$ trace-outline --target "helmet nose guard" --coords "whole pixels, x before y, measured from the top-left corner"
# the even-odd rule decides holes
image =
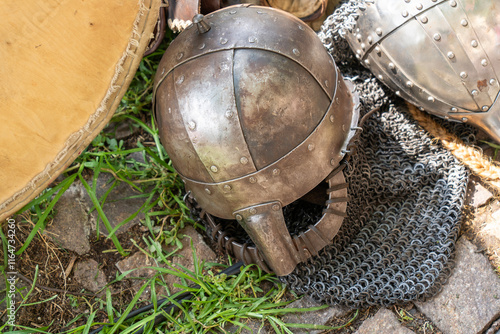
[[[154,107],[162,141],[177,171],[199,206],[208,214],[225,219],[236,219],[250,236],[259,251],[250,256],[245,247],[232,246],[246,262],[260,263],[262,269],[273,271],[280,276],[290,274],[297,264],[314,255],[331,241],[341,225],[346,208],[347,190],[342,173],[332,173],[347,153],[347,147],[357,128],[359,103],[350,83],[343,80],[334,62],[312,30],[290,14],[270,8],[255,6],[234,6],[217,11],[203,18],[196,17],[196,26],[187,29],[174,40],[163,56],[155,79],[154,94]],[[292,238],[286,226],[282,208],[305,195],[330,175],[330,195],[323,217],[306,231]]]

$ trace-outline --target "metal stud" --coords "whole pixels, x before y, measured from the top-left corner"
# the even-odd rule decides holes
[[[428,22],[428,18],[425,16],[424,15],[421,19],[421,22],[425,24]]]
[[[362,37],[361,34],[357,34],[356,37],[358,41],[361,41]]]
[[[182,84],[185,78],[182,74],[177,80],[176,82],[178,85]]]
[[[426,110],[422,107],[418,107],[418,108],[420,111],[424,111]]]
[[[375,31],[378,36],[381,36],[382,34],[382,29],[380,28],[376,28],[376,30]]]
[[[238,220],[240,221],[244,218],[239,214],[238,214],[234,217]]]
[[[431,96],[429,96],[427,100],[430,102],[435,102],[435,98]]]
[[[236,10],[233,10],[228,13],[232,15],[236,14]]]
[[[220,44],[224,45],[227,44],[228,40],[229,39],[224,38],[220,38]]]
[[[453,107],[449,110],[452,112],[457,112],[457,108],[455,107]]]
[[[468,21],[466,19],[462,19],[461,21],[461,25],[465,27],[466,26],[468,25]]]
[[[479,45],[478,44],[477,40],[472,40],[471,42],[471,46],[475,48]]]
[[[439,41],[441,40],[441,35],[438,33],[437,33],[433,35],[434,40]]]
[[[308,146],[308,150],[311,151],[313,151],[315,147],[315,145],[313,144],[309,144]]]
[[[331,159],[330,162],[331,165],[334,166],[335,166],[336,162],[335,159]]]
[[[398,96],[401,96],[401,92],[399,90],[394,93]]]
[[[383,80],[384,79],[382,75],[379,75],[377,76],[379,80]]]
[[[205,21],[204,16],[205,15],[199,14],[198,14],[193,17],[193,23],[197,25],[198,32],[201,34],[203,34],[207,32],[211,29],[211,26]]]
[[[257,179],[254,177],[250,177],[249,180],[250,184],[251,182],[252,184],[257,182]]]
[[[326,87],[329,87],[329,81],[328,80],[324,80],[326,81],[324,82]]]
[[[210,168],[213,173],[217,173],[218,171],[218,167],[214,165],[213,164]]]
[[[455,54],[454,53],[450,51],[450,52],[447,53],[448,58],[451,59],[455,58]]]
[[[491,84],[489,85],[493,85],[497,82],[496,81],[495,79],[490,79],[489,83]]]
[[[304,27],[302,25],[298,25],[298,27],[300,30],[304,30]]]
[[[471,94],[476,97],[476,96],[480,95],[479,94],[478,90],[473,90],[472,89]]]
[[[420,3],[416,5],[416,9],[418,10],[422,10],[423,9],[423,5]]]
[[[335,119],[334,115],[330,115],[329,119],[331,120],[329,121],[333,123]]]
[[[249,211],[249,212],[251,215],[255,215],[257,212],[258,211],[254,208],[251,208]]]
[[[373,38],[370,36],[368,36],[367,40],[369,44],[372,44],[373,42]]]
[[[224,185],[224,187],[223,187],[225,191],[229,191],[233,188],[229,185]]]
[[[488,63],[487,59],[482,59],[481,61],[481,65],[484,67],[485,67],[489,64]]]
[[[451,0],[453,1],[450,1],[450,6],[452,7],[456,7],[457,6],[457,2],[455,0]]]
[[[226,118],[231,118],[234,114],[232,110],[227,110],[225,113]]]
[[[205,43],[202,43],[199,47],[200,50],[204,49],[206,45]]]
[[[272,210],[277,211],[280,209],[280,205],[279,204],[275,204],[273,205],[272,206]]]
[[[188,128],[191,130],[195,130],[196,128],[196,123],[194,121],[190,121],[188,124]]]
[[[240,163],[244,165],[248,163],[249,162],[248,158],[244,157],[241,157],[240,159]]]
[[[209,195],[213,194],[212,193],[210,189],[206,188],[205,187],[205,192]]]
[[[388,64],[388,65],[391,70],[395,69],[395,64],[391,62]]]
[[[178,59],[176,60],[181,60],[183,58],[184,54],[185,53],[182,52],[178,53],[178,54],[176,58]]]
[[[464,123],[468,121],[468,118],[464,117],[460,120],[462,120],[463,123],[464,121]]]
[[[300,51],[298,49],[294,48],[292,51],[294,55],[295,54],[297,56],[301,55],[300,54]]]
[[[365,63],[366,66],[369,66],[370,64],[370,60],[369,59],[365,59],[364,63]]]
[[[403,0],[407,3],[408,3],[412,0]]]
[[[164,74],[165,72],[165,68],[163,66],[161,74]]]
[[[272,173],[275,177],[276,176],[280,174],[280,170],[278,168],[274,168],[276,169],[273,169]]]
[[[413,82],[409,81],[408,82],[407,80],[406,85],[408,88],[412,88],[414,86]]]
[[[249,42],[251,43],[255,43],[257,42],[257,38],[254,36],[250,36],[248,39]]]
[[[485,111],[487,111],[489,108],[489,106],[485,105],[483,107],[482,105],[482,110]]]
[[[364,49],[365,51],[366,47],[365,43],[361,43],[361,47],[363,51]]]
[[[402,14],[402,16],[406,18],[409,14],[408,11],[404,10],[401,14]]]
[[[466,79],[468,76],[469,75],[465,72],[461,72],[460,75],[460,76],[462,79]]]
[[[376,46],[378,47],[374,47],[376,48],[374,49],[377,54],[380,55],[381,54],[381,50],[379,46]]]

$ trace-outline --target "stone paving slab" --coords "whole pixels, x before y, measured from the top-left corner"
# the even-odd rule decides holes
[[[286,323],[294,323],[318,325],[326,325],[332,318],[345,316],[349,311],[349,309],[341,306],[332,306],[327,308],[311,312],[299,312],[284,315],[282,320]],[[308,308],[317,307],[323,305],[316,302],[306,295],[300,299],[289,304],[286,308]],[[294,334],[319,334],[325,330],[299,329],[301,328],[293,329],[292,330]]]
[[[90,259],[77,263],[74,273],[74,277],[84,288],[93,292],[96,292],[104,287],[107,283],[105,275],[98,267],[99,267],[98,263],[94,259]]]
[[[426,302],[415,302],[416,307],[429,318],[446,334],[471,334],[480,333],[488,329],[489,325],[500,315],[500,279],[494,271],[485,256],[478,252],[477,248],[463,237],[457,241],[456,265],[451,276],[441,292]]]
[[[385,308],[381,308],[374,316],[365,320],[355,333],[356,334],[411,334],[415,333],[415,332],[401,325],[396,315],[390,310]]]

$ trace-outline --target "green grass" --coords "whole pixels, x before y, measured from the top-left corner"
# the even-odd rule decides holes
[[[160,50],[143,59],[135,77],[110,123],[128,122],[129,126],[142,130],[141,135],[133,144],[118,140],[108,131],[101,132],[88,147],[63,174],[62,179],[45,190],[21,210],[18,217],[33,224],[33,228],[16,254],[21,257],[33,240],[43,231],[54,215],[54,206],[65,191],[75,182],[81,182],[90,198],[98,216],[97,237],[100,229],[107,229],[117,251],[123,256],[128,255],[115,234],[118,228],[143,212],[145,218],[140,222],[147,227],[149,234],[145,241],[147,246],[144,250],[134,241],[134,246],[167,268],[153,267],[158,272],[153,278],[147,279],[128,305],[115,306],[109,287],[105,289],[105,295],[91,300],[87,297],[69,297],[70,305],[75,307],[85,305],[88,313],[81,313],[69,322],[67,327],[84,318],[86,323],[63,333],[89,333],[92,327],[104,324],[95,321],[98,312],[106,312],[110,326],[105,327],[102,333],[131,333],[145,326],[145,333],[190,333],[227,332],[228,325],[233,325],[238,331],[249,328],[247,324],[249,319],[255,320],[262,326],[272,327],[276,333],[292,333],[290,328],[332,329],[332,327],[297,324],[284,324],[280,317],[287,312],[302,312],[318,310],[325,307],[306,309],[289,309],[283,308],[290,302],[283,299],[286,290],[273,275],[265,274],[254,266],[245,267],[239,275],[231,277],[215,275],[215,264],[200,263],[193,252],[195,269],[191,271],[171,264],[172,253],[165,253],[163,245],[181,246],[178,233],[185,225],[194,223],[189,217],[187,208],[182,200],[183,184],[175,172],[161,143],[151,109],[153,78],[161,56],[168,43],[164,43]],[[143,204],[139,210],[113,228],[106,216],[103,207],[111,190],[123,181],[138,192],[137,197],[143,199]],[[167,315],[156,302],[162,297],[156,294],[160,287],[166,287],[161,274],[168,274],[178,276],[184,282],[176,287],[192,291],[195,297],[179,305],[181,312]],[[136,307],[142,292],[146,288],[151,289],[151,302],[156,305],[153,310],[125,321],[127,314]],[[100,197],[96,193],[97,179],[102,172],[112,175],[112,183],[108,191]],[[2,325],[0,332],[11,333],[47,333],[49,326],[42,328],[31,328],[23,326],[12,328]],[[22,290],[22,300],[18,307],[48,303],[51,299],[28,302],[35,286]],[[0,271],[5,276],[7,259],[6,238],[2,232],[1,237],[5,262]],[[151,321],[162,312],[168,320],[153,328]],[[144,161],[138,161],[130,157],[131,153],[142,155]],[[118,275],[115,281],[123,280],[126,274]],[[191,288],[198,284],[200,288]]]

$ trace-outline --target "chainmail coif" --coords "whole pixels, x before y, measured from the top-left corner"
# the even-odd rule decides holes
[[[298,293],[308,294],[317,301],[332,304],[342,304],[353,308],[371,305],[387,305],[418,300],[434,295],[441,287],[451,273],[453,254],[461,220],[461,212],[468,180],[468,172],[451,154],[435,141],[411,118],[403,101],[395,96],[366,69],[360,66],[343,37],[343,31],[356,23],[352,14],[358,6],[363,6],[363,1],[351,1],[340,6],[323,24],[319,37],[332,55],[344,76],[351,79],[358,89],[364,112],[379,108],[367,121],[345,173],[349,186],[348,215],[333,243],[308,262],[299,265],[293,273],[280,279]],[[446,127],[459,136],[473,138],[471,127],[446,123]]]

